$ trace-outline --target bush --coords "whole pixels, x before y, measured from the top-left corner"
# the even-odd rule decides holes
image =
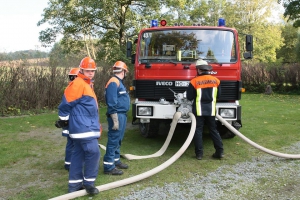
[[[69,81],[68,78],[68,73],[71,68],[51,66],[53,67],[45,66],[46,67],[34,66],[35,63],[30,63],[22,61],[8,62],[0,66],[0,116],[11,115],[18,115],[30,110],[38,113],[44,110],[49,110],[57,109],[62,97],[64,90],[67,86]],[[105,85],[106,83],[112,75],[111,70],[111,65],[103,63],[97,63],[98,68],[94,78],[95,82],[94,89],[100,105],[105,102],[104,97]],[[125,82],[127,88],[129,88],[133,75],[132,73],[128,73],[128,76]]]
[[[299,93],[300,87],[300,65],[297,63],[289,64],[271,63],[273,64],[259,63],[252,63],[242,63],[242,77],[243,85],[246,89],[246,91],[263,93],[267,85],[271,85],[274,92],[281,93]]]

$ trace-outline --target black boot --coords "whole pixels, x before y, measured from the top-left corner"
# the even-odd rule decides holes
[[[128,169],[128,165],[120,162],[119,164],[116,164],[116,167],[119,169]]]
[[[99,190],[93,186],[91,185],[84,185],[84,189],[85,188],[87,193],[93,195],[100,193],[99,192]]]
[[[122,175],[123,173],[123,171],[118,169],[118,168],[115,167],[113,170],[109,171],[104,171],[105,174],[114,175]]]

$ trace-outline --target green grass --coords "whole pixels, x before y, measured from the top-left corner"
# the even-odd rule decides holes
[[[0,184],[0,188],[7,188],[0,191],[4,198],[15,199],[48,199],[67,193],[68,173],[63,167],[64,163],[64,150],[67,139],[61,136],[61,130],[54,127],[54,122],[57,118],[57,112],[55,111],[47,114],[0,119],[0,172],[4,177]],[[289,146],[298,141],[300,131],[300,95],[281,95],[243,94],[240,103],[242,107],[242,120],[243,126],[240,130],[246,137],[265,147],[276,151]],[[199,161],[194,158],[194,145],[192,144],[176,162],[166,169],[153,176],[133,184],[103,192],[92,199],[114,199],[120,196],[127,195],[134,190],[139,190],[151,186],[162,186],[167,183],[182,181],[197,174],[204,176],[208,173],[212,172],[222,165],[232,166],[240,162],[244,162],[254,157],[263,155],[263,153],[253,148],[237,137],[223,141],[225,152],[225,158],[221,160],[214,160],[210,157],[214,151],[213,145],[208,135],[204,135],[204,155],[203,160]],[[99,175],[96,181],[97,186],[109,183],[134,176],[147,171],[163,163],[176,153],[185,141],[189,132],[189,127],[177,126],[175,133],[165,154],[161,157],[148,159],[127,161],[123,159],[130,166],[122,176],[111,176],[103,174],[102,158],[105,152],[101,149],[101,157]],[[127,153],[139,155],[146,155],[154,153],[159,150],[165,140],[166,135],[160,135],[156,138],[151,139],[143,138],[139,133],[138,127],[134,126],[126,130],[122,146],[122,153]],[[106,123],[105,108],[100,108],[100,123]],[[107,137],[107,130],[103,130],[100,143],[106,145]],[[86,195],[77,199],[89,199]],[[129,116],[128,122],[131,123],[131,110]],[[261,180],[262,186],[265,180]],[[197,197],[201,198],[201,194]]]

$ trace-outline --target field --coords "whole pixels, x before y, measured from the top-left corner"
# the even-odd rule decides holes
[[[57,118],[57,113],[55,111],[40,115],[0,118],[0,172],[2,176],[0,184],[0,199],[12,199],[16,200],[27,199],[48,199],[67,193],[68,174],[64,167],[64,151],[66,140],[61,134],[61,130],[54,127],[54,122]],[[299,141],[300,127],[300,95],[283,95],[243,94],[241,102],[242,108],[242,120],[243,126],[239,131],[255,142],[267,148],[277,151],[288,148]],[[221,160],[215,160],[210,157],[214,151],[212,143],[208,135],[204,135],[204,155],[203,160],[199,161],[195,159],[193,143],[176,162],[166,169],[159,173],[136,183],[126,186],[102,192],[92,199],[114,199],[151,186],[159,188],[171,183],[182,183],[196,174],[201,177],[215,172],[223,166],[235,166],[240,163],[249,162],[254,158],[259,158],[266,155],[236,137],[232,139],[223,140],[225,152],[225,158]],[[96,181],[97,186],[134,176],[147,171],[161,164],[170,158],[183,144],[189,132],[189,127],[177,126],[175,133],[165,154],[157,158],[127,161],[123,160],[131,167],[121,176],[111,176],[103,174],[102,159],[105,152],[101,149],[101,158],[99,175]],[[139,135],[138,126],[128,125],[122,147],[122,153],[128,153],[138,155],[146,155],[154,153],[159,150],[165,140],[166,135],[160,135],[156,138],[146,139]],[[242,199],[253,199],[252,187],[248,189]],[[100,119],[105,128],[106,120],[104,115],[105,111],[104,106],[100,111]],[[106,134],[108,129],[104,129],[100,143],[106,145],[107,138]],[[261,181],[261,185],[256,185],[256,190],[265,189],[267,180]],[[86,195],[77,199],[90,199]],[[278,162],[290,162],[283,159]],[[295,192],[298,188],[291,188]],[[274,189],[273,193],[279,192]],[[300,152],[289,152],[296,154]]]

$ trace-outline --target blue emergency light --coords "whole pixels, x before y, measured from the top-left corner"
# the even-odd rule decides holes
[[[151,20],[151,27],[158,27],[158,21],[156,20]]]
[[[218,22],[218,26],[225,26],[225,19],[223,18],[219,18]]]

